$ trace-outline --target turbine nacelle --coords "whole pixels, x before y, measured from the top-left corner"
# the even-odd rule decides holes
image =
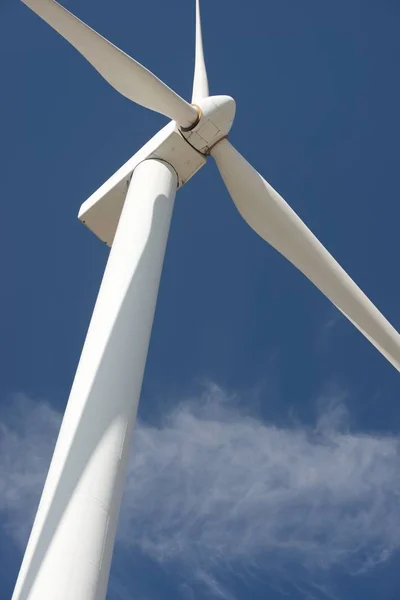
[[[232,126],[234,120],[236,109],[236,104],[233,98],[223,95],[211,96],[197,100],[195,105],[199,111],[199,121],[193,128],[181,128],[181,133],[191,146],[203,154],[208,155],[213,147],[221,140],[226,138]]]

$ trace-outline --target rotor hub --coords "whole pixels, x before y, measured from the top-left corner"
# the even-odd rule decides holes
[[[181,133],[188,143],[204,155],[208,155],[212,147],[216,145],[221,139],[226,138],[232,126],[234,120],[236,109],[236,104],[232,97],[226,96],[211,96],[203,99],[198,100],[195,106],[199,112],[199,121],[189,130],[181,129]]]

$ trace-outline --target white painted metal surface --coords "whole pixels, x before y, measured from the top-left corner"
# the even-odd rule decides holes
[[[196,18],[195,25],[196,29],[195,40],[195,65],[193,85],[192,98],[192,103],[198,103],[198,101],[209,96],[209,87],[204,56],[201,21],[200,6],[200,0],[196,0]]]
[[[106,591],[132,430],[135,421],[164,255],[177,185],[177,179],[174,169],[161,161],[151,160],[142,163],[135,169],[97,300],[38,511],[12,600],[104,600]]]
[[[178,186],[182,187],[206,162],[206,157],[190,146],[181,135],[174,122],[170,122],[152,138],[86,201],[81,206],[78,217],[92,232],[110,247],[113,241],[119,218],[123,207],[131,175],[135,167],[141,162],[149,158],[157,158],[171,164],[177,173],[178,177]]]
[[[183,127],[188,127],[195,123],[198,117],[197,110],[172,90],[142,65],[115,46],[80,20],[54,0],[22,0],[27,6],[45,21],[62,36],[87,59],[90,64],[101,74],[112,87],[129,99],[145,107],[162,114],[176,121]]]
[[[291,208],[285,201],[240,154],[226,139],[211,150],[223,179],[239,212],[248,224],[263,238],[298,268],[367,338],[392,364],[396,369],[400,370],[400,337],[398,333],[348,275]]]
[[[201,99],[197,102],[202,111],[202,117],[199,123],[190,131],[184,132],[178,129],[175,122],[170,122],[152,138],[81,206],[78,217],[92,232],[104,242],[111,246],[126,195],[127,188],[131,174],[136,165],[148,158],[157,158],[165,161],[172,165],[178,174],[178,186],[182,187],[206,162],[206,157],[210,150],[218,141],[227,136],[233,124],[236,108],[235,100],[228,96],[213,96]]]
[[[201,118],[198,124],[189,131],[181,133],[189,143],[200,152],[204,154],[209,154],[210,149],[220,140],[228,135],[234,121],[236,110],[236,103],[232,97],[221,95],[219,96],[211,96],[207,98],[198,99],[197,103],[202,112]]]

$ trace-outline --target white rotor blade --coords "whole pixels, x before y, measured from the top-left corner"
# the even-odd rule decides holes
[[[215,146],[211,152],[217,163],[219,170],[237,208],[244,219],[256,232],[298,268],[369,340],[392,364],[400,372],[400,336],[397,332],[341,267],[284,200],[241,155],[226,139]]]
[[[196,103],[196,101],[209,96],[209,88],[204,56],[201,23],[200,4],[200,0],[196,0],[196,31],[195,54],[195,66],[193,87],[192,98],[192,102]]]
[[[145,107],[162,114],[176,121],[183,127],[189,127],[196,122],[198,115],[197,110],[178,95],[146,68],[119,49],[76,17],[66,9],[54,0],[22,0],[28,7],[45,21],[81,53],[104,78],[110,85],[127,98]]]

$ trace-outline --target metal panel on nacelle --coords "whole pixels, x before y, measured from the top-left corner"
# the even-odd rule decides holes
[[[206,157],[192,147],[182,136],[176,126],[175,122],[170,122],[152,138],[131,158],[115,173],[87,200],[81,206],[78,216],[79,220],[110,247],[113,241],[126,196],[130,179],[136,166],[147,159],[158,159],[169,163],[177,172],[179,188],[183,185],[206,163]]]

